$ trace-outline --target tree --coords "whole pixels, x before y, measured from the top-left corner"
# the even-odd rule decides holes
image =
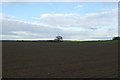
[[[63,40],[63,38],[62,37],[58,35],[58,36],[55,37],[57,38],[53,39],[58,42],[64,41]]]
[[[113,40],[120,40],[120,37],[113,37]]]

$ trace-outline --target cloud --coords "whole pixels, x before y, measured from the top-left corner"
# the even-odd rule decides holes
[[[38,18],[45,22],[54,27],[71,27],[75,28],[73,27],[86,28],[84,29],[88,28],[92,28],[95,27],[96,29],[97,25],[99,27],[103,27],[107,26],[107,27],[115,25],[113,26],[117,26],[117,16],[118,18],[117,14],[118,16],[117,11],[117,9],[114,9],[114,10],[98,13],[92,13],[86,14],[83,16],[82,16],[79,14],[43,14]]]
[[[110,39],[115,36],[117,35],[118,28],[118,24],[117,17],[118,19],[117,9],[114,9],[110,11],[107,11],[99,13],[91,13],[83,15],[77,14],[72,14],[74,13],[68,14],[52,14],[46,13],[48,14],[42,14],[38,17],[32,17],[36,19],[37,20],[32,22],[28,21],[25,21],[19,20],[14,17],[4,15],[3,14],[1,19],[0,17],[0,21],[2,24],[2,34],[1,34],[3,39],[55,39],[53,38],[57,35],[62,35],[64,39],[68,39],[83,40],[87,40],[106,39]]]
[[[84,7],[84,5],[78,5],[74,7],[78,9]]]
[[[76,30],[77,34],[74,35],[78,35],[83,34],[80,36],[82,36],[86,35],[84,36],[98,37],[96,38],[101,37],[107,37],[109,38],[114,36],[118,34],[118,18],[117,9],[114,9],[110,11],[106,11],[98,13],[89,13],[82,16],[79,14],[52,14],[46,13],[48,14],[43,14],[38,18],[41,20],[45,22],[55,28],[59,28],[63,30],[64,31],[71,31],[69,32],[73,31],[73,34]],[[85,31],[89,33],[90,34],[85,35]],[[84,34],[81,33],[81,31],[84,31]],[[79,35],[78,39],[80,37]]]
[[[67,26],[68,26],[76,23],[76,19],[73,18],[77,18],[77,14],[43,14],[39,17],[44,21],[47,22],[47,23],[56,27],[58,26],[59,28],[59,26],[61,27],[64,26],[62,27]],[[79,16],[79,15],[78,14],[78,16]]]
[[[48,26],[39,24],[35,22],[31,22],[25,21],[14,19],[10,18],[12,19],[6,17],[5,15],[2,19],[0,19],[1,24],[2,22],[2,32],[1,36],[2,34],[2,39],[46,39],[44,38],[50,39],[55,37],[56,35],[53,33],[56,31],[61,29],[59,29],[53,28]]]

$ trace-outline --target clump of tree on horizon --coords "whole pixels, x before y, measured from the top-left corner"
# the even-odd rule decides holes
[[[56,39],[55,37],[54,41],[61,42],[63,41],[63,37],[58,35],[57,37],[56,35]]]
[[[119,35],[118,37],[113,37],[113,40],[120,40],[120,39]]]

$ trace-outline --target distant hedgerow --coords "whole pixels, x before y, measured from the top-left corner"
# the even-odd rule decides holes
[[[113,37],[113,40],[120,40],[120,37]]]

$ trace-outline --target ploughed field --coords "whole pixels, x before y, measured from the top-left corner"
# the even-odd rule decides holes
[[[3,70],[2,74],[3,78],[109,78],[117,77],[118,70],[118,48],[117,41],[108,41],[102,42],[103,41],[99,42],[3,42],[2,45],[2,51],[3,49],[2,58],[3,61],[2,66],[3,66],[2,70]]]

